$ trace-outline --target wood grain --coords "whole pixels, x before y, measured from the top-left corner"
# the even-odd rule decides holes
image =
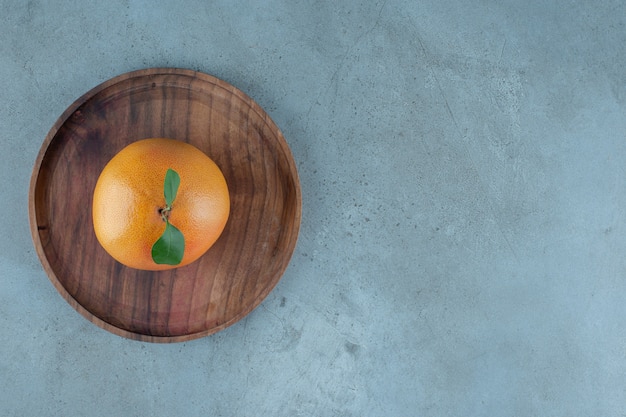
[[[148,342],[180,342],[208,335],[235,323],[259,305],[277,283],[285,270],[295,247],[301,219],[301,193],[296,167],[288,145],[277,126],[259,106],[242,92],[225,82],[208,75],[188,70],[155,68],[127,73],[101,84],[73,103],[56,122],[45,139],[35,164],[30,184],[29,211],[32,237],[39,257],[47,274],[57,290],[84,317],[101,327],[120,336]],[[119,264],[102,249],[95,237],[91,214],[91,198],[96,181],[105,164],[127,144],[148,137],[167,137],[191,143],[209,155],[220,167],[228,183],[231,201],[230,218],[222,235],[211,249],[195,263],[174,270],[157,272],[135,270]]]

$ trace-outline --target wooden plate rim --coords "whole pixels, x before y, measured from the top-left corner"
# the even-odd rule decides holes
[[[128,339],[156,343],[172,343],[188,341],[204,337],[222,330],[239,321],[257,307],[269,294],[277,284],[288,266],[288,261],[278,273],[278,277],[251,303],[237,315],[218,326],[199,332],[174,336],[159,336],[137,333],[115,326],[103,320],[81,305],[66,289],[56,275],[48,260],[39,234],[36,211],[35,194],[40,171],[48,150],[59,130],[80,107],[101,92],[114,85],[133,78],[160,75],[180,75],[199,79],[222,88],[237,96],[243,101],[269,125],[277,137],[279,146],[285,155],[295,187],[296,208],[294,213],[293,242],[287,249],[289,251],[288,258],[292,257],[298,239],[302,213],[302,196],[299,178],[293,155],[281,131],[275,123],[261,107],[245,93],[228,83],[211,75],[191,69],[160,67],[132,71],[118,75],[96,86],[75,100],[57,119],[47,134],[42,144],[35,161],[30,181],[29,188],[28,210],[31,235],[37,255],[49,279],[59,294],[78,312],[89,321],[101,328],[111,333]]]

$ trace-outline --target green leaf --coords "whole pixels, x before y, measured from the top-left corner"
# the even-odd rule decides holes
[[[179,230],[168,221],[166,223],[166,227],[162,235],[154,244],[152,248],[152,257],[155,263],[159,264],[176,265],[182,261],[185,245],[184,236]]]
[[[167,206],[171,207],[174,200],[175,200],[176,196],[180,183],[180,177],[178,173],[172,169],[168,169],[165,176],[164,187],[164,194]]]

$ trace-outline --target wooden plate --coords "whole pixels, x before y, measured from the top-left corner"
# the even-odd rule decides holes
[[[238,321],[260,304],[277,283],[287,266],[295,247],[301,218],[301,192],[295,163],[284,137],[269,116],[245,94],[227,83],[208,75],[188,70],[156,68],[127,73],[105,82],[82,96],[63,113],[46,137],[35,164],[30,184],[29,211],[32,237],[39,257],[48,276],[60,294],[88,320],[117,335],[148,342],[178,342],[209,335]],[[230,218],[222,235],[203,257],[188,266],[161,272],[140,271],[123,266],[110,257],[97,242],[93,229],[91,203],[95,183],[105,164],[127,144],[147,137],[168,137],[188,142],[202,150],[220,166],[228,183],[231,201]]]

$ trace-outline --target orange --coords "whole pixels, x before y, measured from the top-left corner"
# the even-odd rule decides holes
[[[129,267],[145,270],[165,270],[186,265],[196,260],[206,252],[220,236],[228,220],[230,209],[230,200],[226,181],[219,167],[204,153],[192,145],[174,139],[152,138],[131,143],[112,158],[104,168],[97,181],[93,195],[93,223],[96,236],[103,248],[116,260]],[[180,185],[169,215],[169,222],[183,233],[185,244],[182,259],[178,265],[157,264],[152,258],[152,247],[164,232],[166,223],[160,212],[166,205],[164,194],[164,179],[168,168],[176,171],[180,177]]]

